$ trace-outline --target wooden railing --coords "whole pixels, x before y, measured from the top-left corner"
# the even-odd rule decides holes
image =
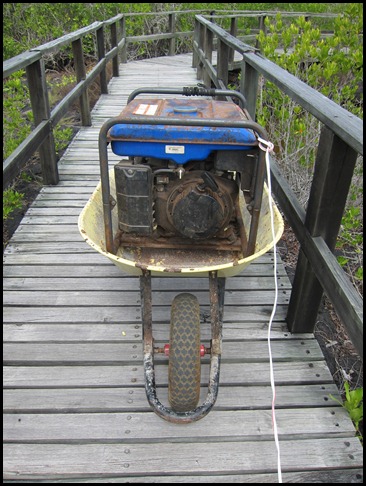
[[[86,126],[91,124],[88,90],[99,75],[101,94],[107,93],[107,63],[112,62],[113,76],[119,76],[119,56],[123,63],[127,62],[129,44],[134,43],[165,40],[169,46],[167,52],[170,56],[175,54],[179,39],[193,39],[194,15],[198,13],[208,13],[208,10],[185,10],[135,14],[121,14],[103,22],[96,22],[86,27],[23,53],[3,63],[3,79],[15,72],[25,69],[26,73],[35,127],[29,135],[3,163],[3,188],[7,187],[18,174],[35,151],[39,150],[44,185],[55,185],[59,181],[54,136],[54,128],[67,113],[73,103],[80,100],[81,125]],[[64,47],[71,43],[77,83],[64,99],[51,110],[48,95],[45,70],[45,57],[57,53]],[[264,29],[264,17],[277,14],[275,12],[231,11],[219,10],[222,15],[216,16],[211,12],[209,19],[220,22],[227,17],[230,23],[230,32],[235,35],[238,30],[238,19],[255,19],[255,27],[245,39],[255,36],[259,28]],[[133,36],[126,35],[129,26],[139,17],[152,17],[167,18],[167,32]],[[83,39],[88,35],[93,35],[96,48],[96,64],[91,71],[86,74],[85,50]],[[177,22],[181,17],[185,19],[187,24],[192,23],[191,30],[181,32],[176,29]],[[294,16],[305,15],[301,13],[286,14]],[[220,73],[225,69],[221,61]],[[320,14],[324,17],[332,14]]]
[[[231,51],[238,51],[243,57],[241,68],[241,82],[240,91],[247,100],[247,108],[254,120],[259,76],[263,76],[280,88],[283,92],[322,122],[323,126],[318,147],[318,153],[308,205],[306,213],[272,158],[271,169],[273,179],[272,186],[278,202],[301,245],[287,317],[287,322],[291,333],[313,332],[323,292],[325,291],[348,332],[350,338],[361,356],[363,351],[363,309],[362,300],[333,255],[358,153],[363,155],[363,121],[358,118],[261,55],[255,47],[245,44],[203,16],[197,15],[195,27],[193,64],[197,69],[197,79],[203,79],[206,85],[214,84],[218,88],[226,87],[228,80],[228,69]],[[217,69],[212,63],[212,55],[214,39],[217,44]]]
[[[118,45],[116,34],[117,24],[124,18],[120,15],[105,22],[95,22],[89,26],[21,54],[3,63],[3,78],[9,77],[13,73],[25,68],[35,126],[31,133],[4,162],[3,173],[3,187],[7,186],[10,181],[17,175],[22,167],[34,152],[39,149],[44,185],[56,185],[59,180],[53,129],[76,100],[80,99],[80,107],[82,124],[87,126],[91,124],[88,96],[87,89],[97,76],[100,76],[101,93],[107,93],[106,70],[106,64],[111,59],[113,63],[113,74],[118,76],[118,64],[117,59],[118,49],[122,48],[126,39],[122,39]],[[44,62],[44,56],[51,53],[59,52],[62,47],[71,43],[74,59],[77,84],[61,102],[50,112]],[[94,34],[96,38],[98,61],[90,73],[86,73],[82,42],[83,37],[89,34]],[[106,26],[111,29],[112,48],[109,52],[105,52],[105,46],[104,35]]]
[[[174,55],[177,39],[192,36],[193,66],[197,68],[197,77],[204,80],[207,86],[213,84],[218,88],[227,88],[228,71],[235,51],[242,55],[240,90],[246,98],[248,111],[254,119],[259,75],[271,81],[289,96],[322,122],[324,126],[320,139],[313,182],[307,212],[303,210],[273,159],[271,165],[274,192],[278,202],[301,245],[301,249],[287,319],[291,332],[312,332],[323,290],[327,293],[344,324],[354,345],[362,357],[362,308],[362,301],[335,258],[333,252],[350,185],[357,154],[363,154],[362,121],[270,61],[261,56],[255,46],[246,44],[233,35],[238,33],[238,18],[256,16],[257,29],[265,29],[264,18],[276,12],[230,12],[230,27],[225,30],[216,23],[222,16],[209,16],[195,15],[194,31],[180,32],[176,31],[176,17],[193,11],[153,13],[149,15],[168,15],[168,32],[136,36],[126,36],[126,22],[141,14],[122,14],[103,22],[98,22],[17,56],[3,63],[3,78],[22,69],[26,70],[35,127],[31,133],[4,162],[3,184],[5,188],[19,172],[35,151],[39,150],[44,184],[57,184],[59,180],[53,130],[76,100],[80,100],[81,125],[91,125],[88,89],[99,75],[101,93],[107,93],[107,63],[112,62],[114,76],[119,76],[119,54],[123,62],[127,62],[128,43],[165,39],[169,44],[168,55]],[[63,100],[51,111],[48,98],[44,64],[44,56],[72,44],[77,84]],[[82,40],[88,34],[94,35],[97,48],[97,63],[87,75]],[[217,48],[217,68],[212,63],[213,47]],[[110,37],[110,49],[106,48],[106,35]],[[254,33],[250,33],[246,40],[253,40]],[[304,13],[290,13],[292,17]]]
[[[88,89],[99,75],[101,94],[108,92],[107,81],[107,63],[112,62],[113,76],[119,76],[119,61],[127,62],[128,44],[148,40],[166,40],[169,44],[169,55],[174,55],[177,40],[183,37],[191,38],[193,33],[193,20],[191,31],[181,32],[176,31],[176,20],[179,15],[192,16],[198,12],[207,12],[207,10],[188,10],[184,11],[135,14],[121,14],[102,22],[97,22],[26,52],[8,60],[3,63],[3,79],[20,70],[25,69],[35,127],[29,135],[3,163],[3,188],[7,187],[18,174],[35,151],[39,150],[44,185],[56,185],[59,180],[53,131],[55,127],[66,114],[75,101],[80,100],[81,124],[88,127],[91,123]],[[45,57],[52,53],[57,53],[64,47],[71,44],[77,84],[60,103],[51,111],[48,96],[45,69]],[[146,17],[151,15],[160,16],[167,16],[169,32],[164,33],[136,36],[126,36],[126,22],[133,22],[134,18],[140,16]],[[90,72],[86,74],[85,49],[82,40],[86,35],[93,35],[96,48],[97,63]]]

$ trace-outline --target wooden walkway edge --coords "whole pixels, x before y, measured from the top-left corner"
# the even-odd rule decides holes
[[[92,127],[82,127],[59,163],[60,184],[44,187],[16,231],[4,253],[3,307],[4,363],[3,401],[4,415],[4,482],[195,483],[277,482],[277,455],[273,436],[267,332],[274,297],[273,254],[269,253],[254,262],[240,275],[226,280],[222,365],[217,405],[204,419],[186,426],[165,422],[152,412],[147,403],[143,382],[140,295],[138,278],[124,274],[84,242],[78,231],[78,216],[99,180],[98,133],[104,121],[119,114],[133,89],[146,86],[179,87],[197,85],[195,71],[191,66],[191,55],[179,55],[121,64],[119,77],[111,79],[108,95],[102,95],[92,112]],[[284,321],[292,287],[281,260],[278,268],[279,301],[272,329],[271,340],[276,386],[276,412],[284,482],[363,482],[363,449],[347,412],[328,396],[340,396],[314,334],[290,335]],[[208,280],[199,278],[153,278],[153,315],[154,335],[158,345],[168,341],[171,302],[176,294],[187,289],[197,295],[201,307],[203,344],[209,340],[209,307]],[[167,360],[161,357],[156,359],[156,376],[160,399],[167,403]],[[208,359],[203,359],[201,397],[205,396],[208,377]],[[112,155],[110,159],[111,166],[121,158]]]

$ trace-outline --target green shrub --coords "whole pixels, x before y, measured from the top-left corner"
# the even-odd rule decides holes
[[[23,205],[24,194],[17,191],[11,188],[7,188],[3,193],[3,220],[8,219],[13,211],[17,209],[22,209]]]
[[[274,19],[268,17],[266,21],[267,33],[261,32],[258,37],[262,53],[267,57],[321,93],[360,118],[363,118],[363,95],[362,91],[363,75],[363,45],[362,41],[363,21],[363,4],[345,4],[344,13],[333,20],[334,35],[322,37],[320,27],[300,17],[290,22],[279,14]],[[267,129],[270,140],[275,144],[276,158],[283,173],[302,204],[306,207],[313,176],[313,168],[316,156],[321,126],[319,121],[286,95],[271,82],[261,79],[257,109],[257,121]],[[344,253],[337,260],[353,278],[356,286],[363,279],[362,253],[363,235],[363,221],[362,210],[363,206],[362,183],[363,170],[362,157],[359,157],[357,162],[338,241],[337,248]]]
[[[7,158],[12,153],[31,131],[31,123],[33,116],[29,106],[29,91],[24,78],[24,71],[19,71],[8,78],[3,85],[3,159]]]
[[[330,394],[330,397],[344,408],[346,409],[349,415],[355,426],[358,435],[361,440],[363,439],[362,434],[360,428],[360,424],[363,419],[363,386],[350,391],[349,383],[345,381],[344,385],[345,395],[345,399],[343,403],[336,398]]]

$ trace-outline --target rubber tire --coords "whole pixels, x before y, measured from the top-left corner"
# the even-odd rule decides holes
[[[187,412],[195,409],[198,403],[200,395],[201,364],[200,353],[200,312],[198,300],[195,296],[189,293],[180,293],[173,299],[171,310],[170,335],[169,366],[168,369],[168,396],[171,407],[175,412]]]

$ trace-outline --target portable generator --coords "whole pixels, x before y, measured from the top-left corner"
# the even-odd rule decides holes
[[[264,177],[264,165],[260,158],[256,133],[252,130],[258,126],[252,122],[247,112],[231,101],[220,101],[212,99],[158,98],[136,98],[138,94],[167,92],[190,96],[194,95],[229,96],[243,100],[241,93],[221,90],[198,88],[186,88],[179,90],[142,88],[132,93],[126,107],[119,116],[127,122],[115,124],[109,131],[108,137],[113,153],[130,158],[115,164],[116,201],[118,210],[118,233],[114,240],[115,247],[130,245],[149,246],[164,248],[235,251],[242,256],[248,256],[254,252]],[[250,232],[247,236],[239,205],[240,190],[244,196],[247,208],[252,217]],[[133,120],[140,123],[129,123]]]

